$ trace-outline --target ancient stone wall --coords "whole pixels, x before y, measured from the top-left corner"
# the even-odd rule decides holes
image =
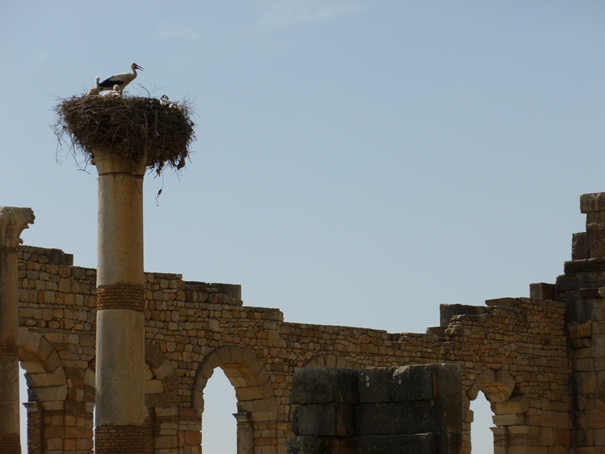
[[[429,330],[430,334],[396,334],[360,328],[286,323],[280,310],[242,306],[238,286],[185,282],[178,275],[151,273],[146,274],[146,400],[152,419],[155,452],[199,452],[204,387],[216,367],[221,367],[235,388],[239,411],[252,415],[254,453],[285,452],[285,443],[291,431],[290,389],[296,368],[324,366],[354,368],[383,367],[440,362],[461,364],[465,421],[464,452],[470,452],[469,428],[472,418],[468,403],[482,390],[493,404],[497,446],[528,445],[556,448],[570,446],[569,373],[564,322],[565,303],[548,300],[524,298],[489,301],[478,313],[468,314],[468,306],[444,307],[443,311],[453,315],[447,325]],[[83,453],[92,450],[92,409],[94,405],[95,329],[95,270],[73,267],[70,256],[59,251],[21,247],[20,359],[27,372],[30,401],[39,403],[32,411],[43,412],[43,453],[70,450]]]
[[[590,222],[587,235],[574,236],[574,257],[556,284],[531,284],[530,297],[489,300],[483,306],[445,305],[435,317],[441,323],[424,334],[396,333],[352,327],[289,323],[278,309],[243,306],[239,285],[184,282],[179,274],[145,273],[145,350],[146,436],[148,453],[200,453],[205,385],[217,366],[223,370],[236,391],[241,453],[285,453],[287,440],[291,435],[293,410],[291,395],[293,373],[300,367],[336,367],[354,369],[436,363],[456,364],[461,366],[463,428],[462,453],[470,453],[470,402],[482,391],[490,401],[494,417],[495,453],[533,453],[556,454],[572,451],[576,447],[605,446],[603,381],[605,338],[603,300],[599,288],[605,288],[605,268],[596,232],[604,223]],[[27,372],[29,395],[30,452],[51,453],[65,452],[92,453],[95,354],[96,270],[73,266],[73,257],[59,250],[22,246],[19,250],[19,358]],[[586,257],[588,236],[592,235],[594,257]],[[581,297],[574,310],[566,315],[566,307]],[[599,203],[592,209],[605,212]]]

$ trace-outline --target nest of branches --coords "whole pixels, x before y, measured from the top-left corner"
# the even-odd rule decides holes
[[[67,142],[73,151],[83,152],[88,161],[92,160],[94,150],[129,160],[135,163],[146,155],[147,165],[159,174],[168,166],[180,171],[185,165],[185,161],[189,154],[189,146],[195,138],[192,117],[192,106],[186,102],[162,102],[158,99],[145,97],[115,96],[78,96],[62,100],[54,107],[59,117],[53,129],[60,143]]]

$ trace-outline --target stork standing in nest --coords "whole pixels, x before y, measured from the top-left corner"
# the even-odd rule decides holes
[[[137,76],[137,69],[142,70],[144,69],[135,63],[131,63],[131,68],[132,72],[127,72],[119,74],[114,75],[108,78],[99,84],[101,91],[106,90],[111,90],[117,85],[121,93],[127,85],[134,80]]]

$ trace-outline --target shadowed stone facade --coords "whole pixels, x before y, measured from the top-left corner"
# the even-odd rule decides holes
[[[588,194],[581,197],[581,208],[587,215],[587,231],[573,236],[572,258],[555,284],[531,284],[529,297],[488,300],[484,306],[442,305],[438,327],[429,328],[425,334],[399,333],[352,327],[288,323],[278,309],[243,306],[239,286],[183,281],[179,274],[144,273],[145,355],[144,384],[146,409],[143,440],[132,439],[148,453],[200,453],[204,389],[215,368],[220,367],[233,385],[237,398],[238,452],[261,454],[285,453],[296,405],[290,399],[295,370],[306,367],[334,367],[354,370],[375,367],[397,368],[403,365],[440,363],[460,365],[461,375],[462,453],[470,453],[471,402],[482,391],[490,402],[494,416],[494,451],[499,454],[529,454],[596,453],[605,450],[605,259],[605,194]],[[28,383],[28,444],[30,453],[92,453],[93,413],[95,397],[95,340],[97,299],[96,270],[74,266],[72,256],[60,250],[23,246],[18,249],[19,315],[18,350]]]
[[[298,405],[293,415],[293,435],[288,442],[288,454],[409,454],[456,454],[460,453],[462,426],[461,377],[460,365],[407,365],[399,368],[375,368],[359,370],[328,368],[301,368],[294,373],[291,402]]]

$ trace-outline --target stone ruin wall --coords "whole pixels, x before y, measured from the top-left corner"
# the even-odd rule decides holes
[[[237,396],[238,454],[285,454],[295,408],[290,401],[293,374],[298,368],[327,366],[354,369],[449,362],[461,366],[463,418],[462,453],[470,453],[470,402],[482,391],[490,401],[493,413],[495,453],[500,454],[542,453],[546,454],[603,452],[605,438],[605,193],[582,195],[581,208],[587,215],[587,231],[573,236],[572,258],[555,284],[531,284],[530,297],[489,300],[484,306],[442,305],[439,327],[429,328],[426,334],[396,333],[351,327],[288,323],[278,309],[243,306],[239,286],[185,281],[178,274],[146,273],[145,315],[146,321],[146,447],[148,453],[200,453],[204,387],[216,367],[221,367],[234,387]],[[59,250],[20,246],[19,255],[20,318],[19,355],[28,381],[28,447],[30,453],[92,453],[93,426],[96,304],[95,270],[74,266],[72,256]]]
[[[463,405],[465,410],[463,452],[470,452],[470,402],[481,390],[493,404],[496,446],[543,446],[545,453],[567,452],[570,445],[569,376],[564,319],[565,303],[537,298],[510,298],[488,301],[486,306],[443,306],[443,326],[429,329],[429,334],[403,334],[363,328],[287,323],[279,310],[242,306],[239,286],[217,285],[183,281],[177,274],[146,273],[146,388],[150,453],[200,453],[203,390],[215,367],[221,367],[235,388],[243,432],[248,424],[251,439],[241,441],[254,447],[251,453],[284,453],[291,431],[292,407],[289,402],[292,377],[296,368],[324,366],[352,368],[384,367],[441,362],[459,364],[462,368]],[[24,246],[20,248],[20,358],[27,374],[30,401],[27,405],[30,432],[29,453],[92,453],[95,346],[95,270],[72,266],[72,257],[60,251]]]

